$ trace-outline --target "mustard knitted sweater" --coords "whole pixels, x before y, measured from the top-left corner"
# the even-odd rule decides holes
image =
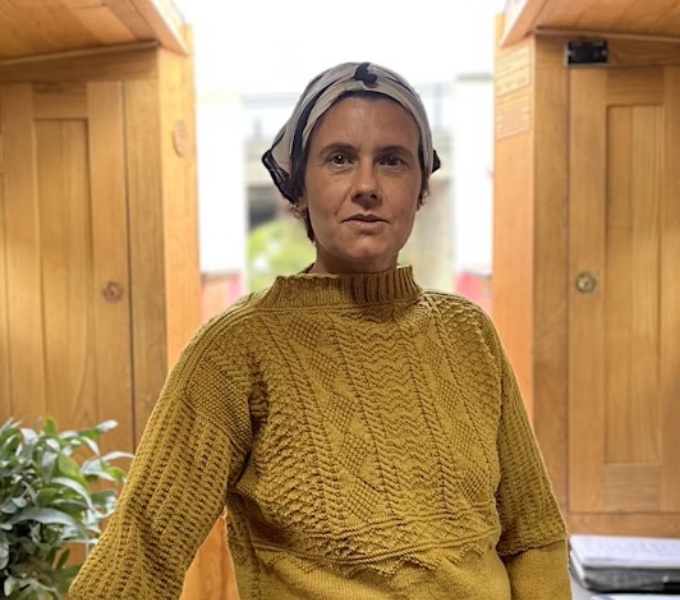
[[[169,377],[148,424],[115,514],[70,590],[72,600],[162,600],[179,598],[185,572],[197,549],[226,505],[230,540],[241,600],[569,600],[565,527],[555,501],[512,373],[490,320],[473,304],[456,296],[420,290],[408,266],[381,273],[349,276],[301,275],[279,278],[269,290],[249,296],[204,326],[189,343]]]

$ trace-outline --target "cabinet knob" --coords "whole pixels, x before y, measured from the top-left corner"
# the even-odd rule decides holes
[[[122,286],[118,283],[114,281],[108,281],[102,289],[102,294],[104,298],[107,302],[113,303],[117,303],[122,299],[124,290]]]
[[[598,284],[598,281],[594,274],[588,271],[579,273],[576,279],[576,288],[580,293],[585,294],[590,294],[594,292]]]

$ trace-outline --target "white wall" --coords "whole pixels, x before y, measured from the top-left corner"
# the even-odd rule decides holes
[[[202,272],[244,272],[246,263],[245,251],[246,247],[247,215],[245,185],[245,149],[241,131],[243,119],[240,96],[232,93],[206,93],[198,95],[197,108],[198,182],[199,190],[200,267]]]
[[[453,178],[454,212],[454,266],[456,274],[467,269],[487,273],[491,272],[493,227],[493,85],[491,81],[476,81],[463,78],[457,81],[454,87]]]

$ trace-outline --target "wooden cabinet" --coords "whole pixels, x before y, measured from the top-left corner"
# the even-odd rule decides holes
[[[116,49],[80,51],[37,58],[0,61],[0,423],[11,416],[31,425],[38,416],[51,413],[62,427],[90,426],[104,419],[116,419],[120,426],[103,437],[103,449],[134,450],[169,369],[200,322],[192,60],[144,43]],[[204,595],[206,564],[221,575],[227,562],[221,531],[216,527],[189,578],[185,598],[223,598],[227,585],[219,584]]]
[[[496,120],[494,316],[516,369],[557,494],[573,531],[680,536],[680,278],[680,44],[610,38],[608,64],[566,66],[565,47],[570,35],[537,35],[498,50]]]
[[[114,417],[122,426],[107,436],[107,445],[132,451],[155,402],[170,365],[199,322],[199,312],[192,99],[189,60],[154,49],[142,49],[116,53],[83,53],[70,58],[69,68],[60,69],[63,57],[25,63],[21,71],[0,69],[0,130],[2,149],[0,168],[0,213],[2,217],[0,252],[0,345],[1,419],[10,415],[28,422],[43,414],[53,414],[63,427],[83,426]],[[129,62],[136,66],[133,72],[115,67]],[[140,59],[147,71],[140,73]]]

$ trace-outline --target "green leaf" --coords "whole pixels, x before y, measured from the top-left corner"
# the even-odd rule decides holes
[[[18,508],[11,497],[0,507],[0,513],[11,515],[17,513]]]
[[[64,500],[60,499],[55,501],[53,504],[54,509],[58,510],[67,514],[79,521],[82,519],[83,514],[89,510],[94,511],[94,507],[91,508],[86,502],[78,498],[74,498],[69,500]]]
[[[101,434],[106,432],[117,427],[118,423],[114,420],[107,420],[95,426],[96,431]]]
[[[116,491],[108,489],[97,491],[92,493],[91,497],[93,504],[98,505],[106,504],[110,499],[115,499],[116,495]]]
[[[76,461],[64,454],[60,454],[57,463],[57,470],[59,474],[81,483],[81,485],[86,486],[86,482],[83,477],[80,467]]]
[[[4,532],[0,531],[0,571],[2,571],[7,565],[9,561],[10,549],[10,545],[7,536]]]
[[[58,455],[62,454],[62,448],[58,440],[53,438],[47,438],[43,440],[45,444],[49,450]]]
[[[16,506],[16,507],[21,509],[22,508],[26,507],[28,503],[25,498],[21,497],[14,497],[13,499],[12,497],[12,501]]]
[[[55,569],[58,570],[62,569],[65,565],[70,555],[70,551],[67,547],[67,549],[63,551],[59,558],[57,563]]]
[[[117,451],[112,451],[101,457],[102,461],[109,462],[120,458],[133,459],[135,455],[127,452]]]
[[[100,450],[98,445],[96,441],[87,437],[78,438],[88,446],[90,450],[93,454],[98,455],[100,454]]]
[[[60,490],[57,488],[55,488],[50,485],[49,487],[45,487],[39,491],[36,497],[35,504],[39,507],[49,507],[60,495]]]
[[[93,507],[89,490],[85,488],[82,484],[75,480],[64,477],[56,477],[52,480],[52,484],[58,484],[73,491],[81,497],[86,503],[88,507],[93,508]]]
[[[70,526],[76,528],[80,528],[80,524],[68,514],[58,510],[46,508],[29,508],[22,511],[12,517],[8,522],[14,525],[24,522],[33,521],[47,525],[53,525],[57,524]]]
[[[57,435],[57,427],[56,422],[54,418],[50,416],[45,416],[43,419],[43,432],[52,435]]]
[[[38,438],[38,434],[34,430],[27,428],[22,428],[21,431],[25,444],[32,445]]]
[[[5,579],[3,587],[4,597],[10,597],[19,587],[19,581],[10,575]]]
[[[110,466],[106,468],[106,472],[113,478],[113,480],[119,483],[124,483],[126,476],[126,472],[122,469],[118,467],[114,466]]]

